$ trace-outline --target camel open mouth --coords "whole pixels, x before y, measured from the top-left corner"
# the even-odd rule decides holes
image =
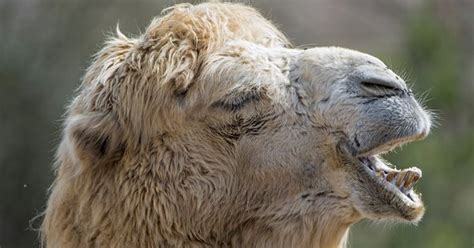
[[[381,196],[386,200],[386,202],[398,209],[403,209],[403,212],[409,212],[416,213],[423,208],[423,205],[420,194],[416,193],[414,189],[415,184],[419,181],[422,176],[422,172],[418,167],[413,167],[402,169],[398,169],[386,161],[381,158],[380,154],[389,152],[407,142],[411,142],[423,138],[425,135],[414,135],[416,136],[405,137],[400,139],[392,140],[374,148],[367,152],[356,156],[360,166],[367,176]],[[407,216],[412,216],[412,214],[408,214]],[[411,217],[407,217],[407,219],[412,219]]]
[[[413,167],[400,170],[390,167],[388,163],[379,158],[377,154],[369,157],[358,157],[361,164],[367,173],[382,189],[388,193],[389,199],[400,201],[401,200],[405,205],[414,207],[422,205],[419,194],[414,191],[414,186],[422,176],[421,170],[417,167]]]
[[[389,152],[405,143],[421,139],[426,135],[417,134],[391,140],[375,147],[361,154],[355,155],[356,160],[354,162],[358,165],[359,169],[365,177],[365,181],[370,184],[374,191],[373,192],[377,194],[380,201],[396,209],[402,219],[415,222],[420,219],[424,211],[423,203],[421,199],[421,195],[417,193],[414,188],[415,184],[419,181],[422,175],[421,170],[415,167],[403,169],[398,169],[386,161],[382,159],[380,155],[384,153]]]

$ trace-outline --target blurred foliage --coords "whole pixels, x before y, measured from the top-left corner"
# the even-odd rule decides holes
[[[474,64],[472,33],[456,30],[446,23],[466,15],[468,29],[473,27],[472,10],[459,3],[469,3],[463,0],[443,1],[428,0],[412,1],[425,3],[418,7],[409,0],[385,1],[371,0],[349,1],[305,1],[263,0],[252,2],[267,16],[272,17],[293,40],[340,45],[375,53],[392,67],[408,71],[407,79],[426,106],[435,112],[437,126],[426,140],[407,145],[396,152],[388,154],[386,158],[400,167],[417,166],[423,170],[423,177],[417,187],[423,196],[427,208],[425,216],[418,226],[366,221],[353,225],[350,236],[350,247],[473,247],[474,241],[474,124],[472,72]],[[98,50],[106,32],[113,30],[119,20],[123,30],[138,33],[164,8],[179,1],[71,0],[1,0],[0,5],[0,248],[38,247],[36,228],[40,222],[35,218],[44,208],[47,197],[46,192],[52,180],[52,164],[55,149],[61,133],[61,114],[76,88],[93,52]],[[399,47],[391,38],[398,36],[397,26],[402,31],[403,41]],[[324,9],[318,14],[312,14],[319,9]]]
[[[437,22],[434,16],[427,10],[423,10],[420,15],[415,16],[414,20],[408,25],[408,41],[405,49],[406,53],[403,59],[408,62],[410,68],[416,68],[417,81],[416,85],[418,89],[428,89],[429,97],[433,99],[430,103],[430,107],[449,109],[456,100],[457,91],[460,90],[456,82],[460,82],[462,73],[461,61],[462,51],[454,37],[441,23]]]

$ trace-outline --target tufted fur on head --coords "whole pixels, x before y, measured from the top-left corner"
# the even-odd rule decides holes
[[[270,47],[275,46],[285,46],[290,45],[284,35],[252,8],[236,4],[207,4],[195,6],[187,4],[181,4],[163,11],[166,15],[153,20],[143,35],[137,39],[130,39],[126,37],[117,29],[117,36],[107,42],[105,48],[98,53],[94,62],[88,70],[81,89],[83,93],[75,100],[80,102],[71,106],[80,105],[90,111],[104,112],[114,116],[119,125],[129,127],[125,132],[138,132],[129,134],[127,138],[139,139],[146,138],[155,133],[162,126],[169,128],[175,126],[174,121],[179,121],[184,105],[192,105],[192,99],[183,99],[194,80],[205,57],[216,50],[229,40],[244,40]],[[176,115],[175,118],[160,119],[154,117]],[[156,104],[156,99],[160,99],[160,104]]]
[[[393,218],[411,221],[418,221],[423,212],[422,204],[414,194],[407,193],[415,203],[410,203],[391,188],[379,184],[360,165],[360,155],[379,162],[373,151],[385,151],[400,143],[425,137],[429,130],[429,118],[409,93],[404,83],[379,60],[368,55],[342,48],[293,49],[284,35],[254,9],[240,4],[222,3],[204,3],[197,5],[183,4],[164,10],[163,15],[153,20],[144,33],[136,38],[128,38],[117,30],[117,36],[108,40],[88,69],[76,97],[68,108],[62,141],[58,149],[56,173],[42,227],[42,237],[47,247],[342,247],[350,225],[362,218]],[[386,172],[410,175],[414,174],[383,167]]]

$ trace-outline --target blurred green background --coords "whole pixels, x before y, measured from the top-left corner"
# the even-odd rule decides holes
[[[419,166],[423,171],[423,177],[417,188],[422,194],[427,207],[425,218],[416,226],[364,221],[353,226],[350,236],[350,247],[425,247],[429,248],[460,247],[472,248],[474,244],[474,18],[474,0],[393,0],[389,1],[371,0],[306,0],[296,1],[276,0],[259,1],[245,1],[260,9],[265,16],[273,20],[290,38],[296,46],[315,46],[338,45],[370,53],[382,59],[409,82],[426,105],[436,113],[436,127],[426,140],[408,145],[387,156],[390,161],[402,167]],[[33,218],[44,210],[48,187],[53,179],[52,162],[61,132],[62,114],[94,53],[100,48],[105,36],[119,23],[123,32],[129,35],[139,34],[162,9],[179,1],[141,0],[137,1],[109,0],[0,0],[0,248],[39,247],[36,229],[41,221]]]

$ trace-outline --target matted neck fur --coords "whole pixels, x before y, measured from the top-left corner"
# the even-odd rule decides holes
[[[403,80],[391,71],[378,59],[363,53],[336,47],[322,47],[303,50],[292,48],[284,35],[252,8],[238,4],[205,3],[197,5],[179,5],[165,11],[164,16],[154,19],[143,35],[135,39],[129,38],[120,33],[108,41],[89,67],[77,95],[69,107],[62,140],[57,153],[57,171],[42,226],[43,241],[49,247],[343,247],[350,225],[364,218],[379,219],[395,219],[416,223],[424,213],[423,203],[411,187],[422,176],[418,168],[399,170],[390,168],[377,154],[388,151],[402,143],[424,138],[430,130],[430,118],[417,102]]]

